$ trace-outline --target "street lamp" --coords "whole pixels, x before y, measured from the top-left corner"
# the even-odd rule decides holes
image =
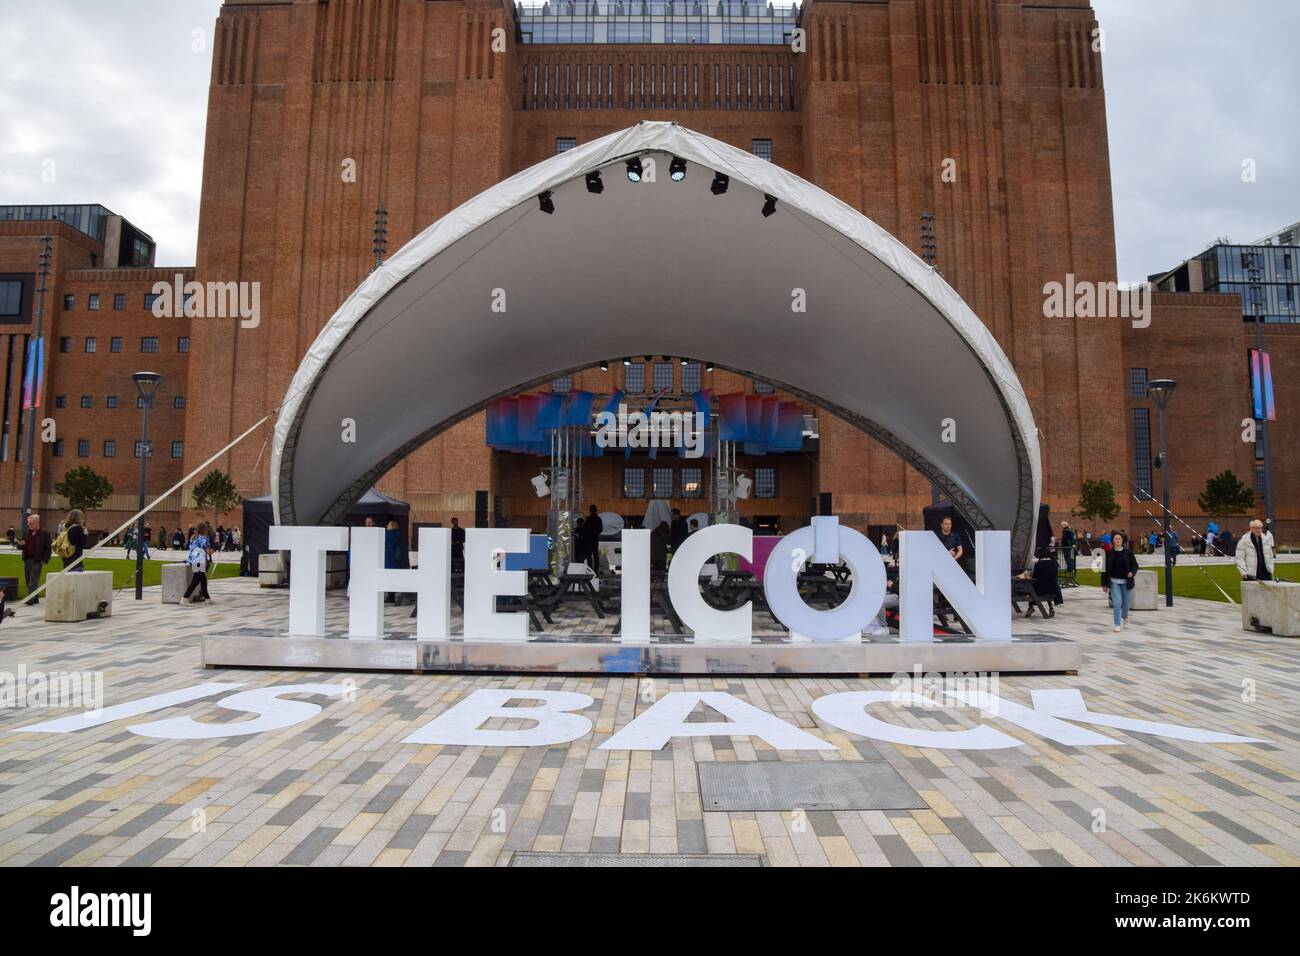
[[[1155,403],[1158,409],[1160,442],[1159,463],[1162,475],[1163,501],[1163,528],[1166,606],[1173,607],[1172,554],[1170,543],[1170,521],[1168,464],[1166,440],[1165,415],[1166,408],[1177,387],[1177,383],[1170,379],[1156,379],[1148,382],[1148,395]]]
[[[148,413],[153,404],[154,396],[162,381],[162,376],[155,372],[140,371],[132,375],[138,393],[143,414],[139,495],[138,509],[140,513],[137,529],[137,559],[135,596],[138,601],[143,599],[143,579],[144,561],[143,557],[145,521],[144,513],[145,507],[147,462],[150,452],[148,433]]]

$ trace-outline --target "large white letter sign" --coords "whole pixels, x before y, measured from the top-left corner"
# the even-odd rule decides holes
[[[591,731],[592,723],[587,717],[572,712],[590,707],[594,701],[590,695],[574,692],[520,689],[484,689],[476,691],[403,739],[401,743],[482,746],[546,746],[566,743],[583,737]],[[537,726],[514,730],[483,730],[479,728],[490,719],[532,720]],[[525,707],[506,707],[512,701],[541,701],[543,706]]]
[[[1174,739],[1203,743],[1242,743],[1269,742],[1260,738],[1252,738],[1203,730],[1195,728],[1100,713],[1089,711],[1081,693],[1076,689],[1053,689],[1049,690],[1031,690],[1031,697],[1035,714],[1046,714],[1065,720],[1086,723],[1139,733],[1148,734]]]
[[[749,642],[752,637],[752,602],[746,602],[741,608],[723,612],[708,605],[700,594],[699,573],[704,564],[717,553],[737,553],[749,561],[752,557],[752,530],[739,525],[719,524],[703,528],[687,538],[674,554],[668,573],[668,588],[670,600],[682,621],[693,630],[695,644],[738,642]]]
[[[933,641],[933,587],[940,590],[976,636],[987,641],[1011,641],[1011,596],[1010,533],[1006,531],[977,531],[976,536],[976,584],[972,583],[935,534],[929,531],[903,531],[899,557],[901,571],[899,587],[900,637],[902,641]]]
[[[276,550],[288,550],[290,555],[289,634],[301,636],[324,636],[324,612],[326,557],[327,551],[346,551],[348,547],[348,528],[337,527],[272,526],[269,530],[269,548]]]
[[[642,529],[624,529],[621,535],[621,597],[620,602],[619,639],[621,644],[638,645],[649,644],[651,624],[650,603],[650,531]]]
[[[279,699],[283,694],[317,694],[338,698],[352,689],[344,684],[290,684],[258,688],[234,694],[218,701],[216,706],[229,710],[254,712],[260,716],[252,720],[230,723],[203,723],[186,716],[165,719],[149,723],[127,726],[128,731],[136,735],[165,739],[206,739],[246,735],[288,727],[307,720],[319,713],[320,705],[303,701],[290,701]]]
[[[669,692],[605,742],[597,749],[616,750],[660,750],[674,737],[720,736],[759,737],[774,748],[784,750],[835,750],[835,746],[781,720],[773,715],[724,692]],[[687,718],[701,701],[728,718],[729,722],[688,722]]]
[[[495,552],[527,553],[529,549],[529,530],[525,528],[467,529],[464,550],[465,579],[464,594],[464,639],[470,641],[505,641],[526,642],[528,632],[528,615],[521,612],[497,613],[495,604],[497,595],[524,596],[527,592],[527,571],[505,571],[495,569]]]
[[[179,690],[167,692],[105,708],[99,711],[89,711],[15,729],[14,733],[65,733],[97,726],[119,720],[134,717],[208,697],[244,686],[240,683],[213,682]]]
[[[767,601],[774,615],[793,631],[822,642],[856,639],[880,609],[886,590],[886,573],[878,549],[854,529],[839,527],[837,517],[814,517],[812,526],[802,528],[783,538],[771,552],[764,571],[764,588]],[[799,594],[796,550],[820,563],[835,563],[841,559],[851,568],[853,581],[849,596],[836,609],[816,610],[808,606]]]
[[[957,731],[938,731],[902,726],[878,719],[864,709],[871,704],[900,704],[924,707],[928,703],[922,696],[911,692],[865,691],[829,694],[814,701],[811,708],[817,717],[836,728],[872,739],[921,748],[977,750],[1002,749],[1020,746],[1020,741],[996,729],[983,725]]]
[[[349,628],[349,637],[374,639],[384,637],[384,592],[414,593],[418,594],[416,638],[423,640],[445,640],[450,638],[449,578],[450,564],[450,528],[422,528],[419,532],[419,566],[414,569],[388,569],[384,567],[385,529],[354,528],[351,537]]]

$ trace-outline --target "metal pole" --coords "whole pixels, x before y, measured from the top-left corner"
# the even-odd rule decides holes
[[[1158,406],[1160,435],[1160,452],[1162,479],[1163,509],[1163,535],[1165,578],[1165,602],[1167,607],[1173,607],[1172,553],[1170,543],[1169,467],[1166,442],[1165,413],[1163,406]]]
[[[31,513],[35,464],[35,441],[37,413],[36,395],[40,392],[39,361],[33,364],[33,379],[31,387],[30,407],[27,411],[27,431],[25,443],[25,462],[22,507],[23,522]],[[37,314],[31,348],[36,349],[41,348],[44,303],[52,237],[47,235],[42,238],[43,246],[40,261]]]
[[[1264,467],[1262,492],[1268,524],[1268,530],[1275,535],[1273,501],[1271,477],[1271,452],[1268,433],[1268,411],[1266,407],[1260,407],[1261,416],[1257,421],[1257,438],[1261,447]],[[1262,373],[1262,357],[1264,349],[1262,336],[1263,314],[1259,282],[1260,277],[1257,253],[1251,252],[1250,257],[1249,279],[1251,288],[1252,308],[1255,330],[1255,339],[1256,349],[1260,356]],[[1263,400],[1263,386],[1262,381],[1259,385],[1261,392],[1261,406],[1265,404]]]
[[[137,552],[135,594],[136,600],[142,600],[143,596],[144,544],[146,483],[147,463],[149,455],[148,418],[149,410],[154,398],[150,396],[144,399],[139,496],[139,515],[137,527]]]

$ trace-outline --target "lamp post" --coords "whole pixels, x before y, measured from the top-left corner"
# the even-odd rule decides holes
[[[139,494],[139,502],[138,509],[140,513],[137,526],[137,560],[135,594],[136,600],[143,600],[143,579],[144,561],[143,557],[145,522],[144,511],[145,507],[147,463],[150,452],[150,446],[148,434],[148,419],[149,411],[153,404],[154,396],[162,381],[162,377],[159,373],[142,371],[133,374],[133,380],[139,396],[143,413]]]
[[[1271,475],[1271,451],[1269,442],[1267,401],[1265,397],[1264,385],[1261,381],[1258,385],[1261,401],[1260,416],[1257,420],[1257,433],[1263,468],[1262,494],[1268,524],[1266,529],[1276,536]],[[1260,284],[1261,273],[1258,254],[1253,250],[1247,254],[1251,308],[1254,325],[1256,351],[1261,364],[1260,376],[1263,372],[1264,344],[1262,334],[1264,319],[1263,291]]]
[[[1168,462],[1166,439],[1165,416],[1166,408],[1177,387],[1177,383],[1170,379],[1158,379],[1148,382],[1148,394],[1158,408],[1160,443],[1159,461],[1162,476],[1163,512],[1163,529],[1166,607],[1173,607],[1172,554],[1170,544],[1170,524]]]

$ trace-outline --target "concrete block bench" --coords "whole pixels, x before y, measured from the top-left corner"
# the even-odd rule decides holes
[[[162,577],[161,602],[165,604],[179,604],[193,577],[193,570],[187,562],[175,562],[162,565]]]
[[[1269,628],[1275,636],[1300,637],[1300,584],[1289,582],[1271,582],[1243,581],[1241,585],[1241,612],[1243,630],[1254,631],[1259,627]]]
[[[1130,597],[1130,610],[1157,610],[1159,598],[1158,585],[1158,573],[1153,570],[1140,570],[1136,573],[1134,587]]]
[[[74,571],[48,574],[45,607],[45,621],[50,622],[79,622],[91,617],[108,617],[112,615],[113,588],[113,576],[111,571]]]

